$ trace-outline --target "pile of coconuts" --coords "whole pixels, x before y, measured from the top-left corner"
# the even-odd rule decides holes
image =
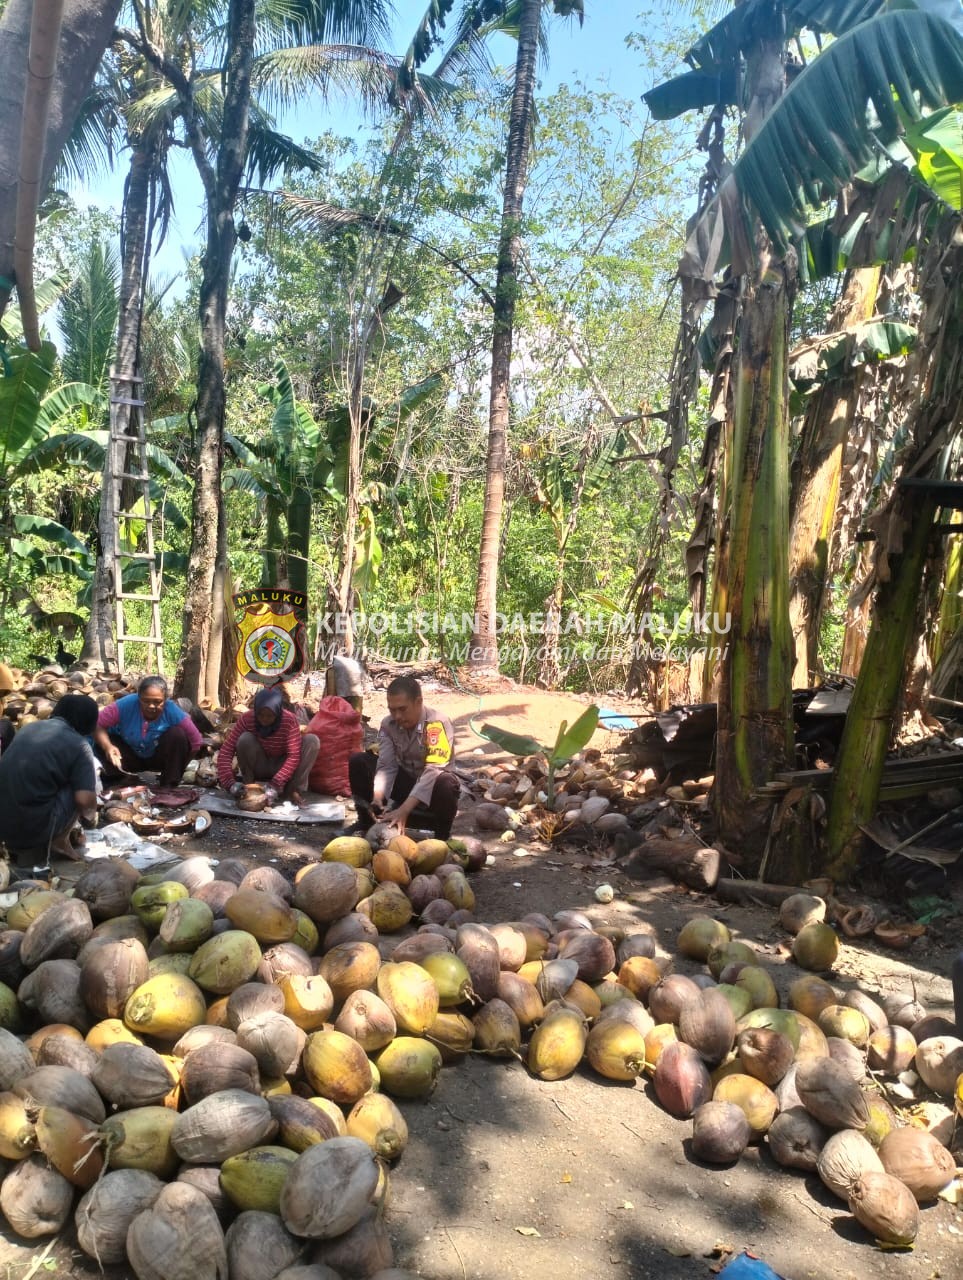
[[[476,922],[469,873],[486,861],[480,840],[412,840],[372,829],[369,840],[339,836],[290,882],[272,867],[191,858],[141,877],[124,862],[96,863],[66,893],[37,882],[18,882],[0,941],[0,1210],[16,1234],[34,1240],[73,1224],[79,1248],[102,1265],[123,1264],[140,1280],[338,1280],[401,1280],[384,1220],[389,1166],[405,1151],[407,1100],[429,1097],[442,1067],[472,1052],[522,1061],[535,1078],[554,1082],[585,1064],[606,1079],[632,1084],[645,1072],[665,1110],[692,1123],[695,1154],[715,1164],[735,1161],[749,1142],[765,1140],[785,1167],[816,1169],[875,1238],[905,1245],[917,1234],[918,1208],[953,1178],[951,1109],[932,1102],[907,1122],[864,1077],[895,1078],[912,1066],[929,1090],[951,1101],[963,1068],[963,1044],[909,998],[881,1004],[857,991],[842,998],[815,972],[832,968],[837,936],[817,920],[802,925],[793,944],[800,975],[784,1009],[757,954],[716,919],[690,920],[675,943],[678,955],[709,967],[695,978],[672,972],[651,931],[599,926],[577,911],[487,925]]]
[[[650,1014],[662,1022],[647,1034],[654,1089],[662,1105],[674,1115],[692,1119],[692,1153],[708,1164],[728,1164],[738,1159],[750,1143],[765,1141],[774,1160],[783,1167],[816,1174],[876,1241],[888,1247],[911,1247],[920,1228],[920,1206],[933,1202],[957,1177],[957,1161],[951,1150],[963,1107],[963,1043],[950,1020],[928,1013],[915,997],[904,993],[875,998],[858,989],[838,993],[819,973],[830,972],[839,952],[838,934],[824,922],[825,901],[800,893],[783,902],[779,921],[793,934],[792,957],[803,973],[789,985],[787,1008],[780,1008],[775,985],[751,946],[731,939],[727,925],[710,917],[695,917],[682,928],[676,943],[678,953],[706,964],[709,975],[663,977],[647,993]]]

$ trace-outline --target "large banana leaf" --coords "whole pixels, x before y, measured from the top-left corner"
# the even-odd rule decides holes
[[[530,736],[513,733],[485,723],[479,731],[480,735],[514,755],[521,757],[544,754],[553,768],[567,761],[589,742],[598,725],[599,708],[591,704],[570,727],[564,720],[560,727],[555,744],[550,748]]]
[[[109,435],[105,430],[84,432],[72,432],[48,437],[19,457],[11,475],[34,474],[61,465],[85,466],[96,472],[103,472]],[[148,443],[146,451],[150,470],[167,477],[173,482],[180,483],[185,479],[183,472],[166,452]]]
[[[960,18],[960,10],[956,0],[788,0],[780,6],[768,0],[744,0],[721,19],[686,52],[685,61],[695,68],[702,69],[731,65],[766,33],[793,36],[805,29],[818,33],[840,36],[890,8],[916,9],[934,12],[946,19]]]
[[[684,73],[655,87],[642,95],[653,118],[657,120],[674,119],[686,111],[710,107],[735,105],[738,101],[740,79],[735,66],[725,66],[702,70],[696,70]]]
[[[374,514],[367,506],[359,514],[359,534],[354,545],[354,563],[352,573],[352,586],[362,595],[374,585],[377,580],[383,556],[383,547],[377,535]]]
[[[70,277],[65,271],[54,274],[38,284],[35,291],[36,295],[38,314],[42,315],[54,305],[70,283]],[[12,340],[21,340],[23,332],[19,311],[15,308],[5,311],[0,332],[5,334]]]
[[[839,37],[886,11],[901,9],[925,12],[957,26],[963,35],[963,13],[957,0],[788,0],[782,5],[773,4],[771,0],[745,0],[728,12],[685,53],[684,59],[694,70],[667,81],[644,94],[643,99],[656,119],[672,119],[688,110],[718,105],[731,105],[737,102],[740,58],[767,34],[779,38],[796,35],[804,29]]]
[[[877,154],[883,143],[895,140],[900,128],[899,108],[913,121],[924,119],[921,106],[935,109],[963,99],[963,38],[948,22],[921,12],[903,11],[883,14],[834,41],[799,77],[774,108],[727,178],[757,213],[777,248],[783,250],[806,229],[807,212],[823,203]]]
[[[954,106],[935,113],[907,129],[902,140],[914,156],[919,173],[923,180],[943,201],[957,209],[963,209],[963,111]]]
[[[485,723],[479,730],[480,735],[511,754],[524,758],[542,753],[547,749],[539,742],[530,736],[516,734]]]
[[[9,460],[31,441],[42,438],[44,431],[40,423],[43,395],[49,383],[57,352],[52,343],[45,342],[37,353],[22,349],[8,354],[10,373],[0,379],[0,467],[6,469]]]
[[[97,387],[85,382],[70,382],[57,388],[44,398],[42,409],[45,422],[52,427],[79,407],[90,409],[94,415],[102,415],[108,411],[108,397]]]
[[[54,543],[58,546],[86,556],[90,555],[87,546],[68,529],[57,521],[36,515],[16,515],[13,519],[13,526],[17,533],[23,535],[32,535]]]
[[[224,492],[241,492],[251,494],[261,500],[266,499],[273,490],[273,486],[268,489],[248,467],[225,469],[222,474],[222,487]]]

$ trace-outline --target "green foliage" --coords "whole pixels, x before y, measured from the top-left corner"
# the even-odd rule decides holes
[[[816,208],[901,134],[900,110],[914,123],[924,120],[924,107],[933,110],[963,99],[963,35],[943,20],[926,13],[901,10],[883,14],[835,39],[798,77],[739,158],[733,172],[734,183],[759,216],[777,247],[784,248],[805,229],[807,211]]]
[[[524,758],[539,754],[544,755],[547,763],[547,805],[554,803],[554,776],[558,766],[568,761],[588,744],[597,728],[599,717],[599,708],[591,704],[569,728],[568,721],[562,721],[555,742],[552,746],[543,745],[533,738],[502,730],[490,724],[484,724],[479,731],[480,735],[512,754]]]

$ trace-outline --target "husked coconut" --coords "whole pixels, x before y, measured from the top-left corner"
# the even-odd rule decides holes
[[[280,1200],[281,1217],[287,1229],[297,1236],[319,1239],[341,1236],[357,1224],[363,1216],[376,1189],[379,1177],[377,1159],[367,1143],[357,1138],[345,1137],[332,1139],[309,1148],[301,1154],[290,1169]]]
[[[223,1232],[209,1199],[198,1189],[186,1183],[174,1182],[164,1187],[151,1207],[133,1218],[127,1236],[127,1255],[138,1280],[228,1280],[228,1266]]]
[[[121,1264],[125,1260],[126,1238],[130,1224],[138,1214],[152,1205],[163,1188],[161,1180],[147,1171],[130,1169],[109,1171],[82,1197],[75,1214],[78,1242],[83,1251],[103,1265]]]

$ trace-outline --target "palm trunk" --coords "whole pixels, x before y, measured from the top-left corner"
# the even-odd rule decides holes
[[[790,619],[795,648],[794,687],[807,687],[817,663],[819,634],[832,553],[845,444],[850,432],[862,378],[862,371],[849,371],[842,378],[830,382],[814,395],[807,410],[795,472],[790,540]],[[842,293],[829,325],[832,332],[843,331],[869,319],[874,311],[880,272],[878,267],[848,270]]]
[[[197,427],[191,545],[188,567],[181,658],[175,682],[177,694],[198,702],[208,686],[207,669],[210,656],[214,584],[217,557],[220,501],[219,497],[225,406],[224,368],[223,364],[228,275],[233,244],[233,219],[228,228],[209,211],[209,226],[200,295],[201,346],[197,388]]]
[[[114,371],[121,382],[124,396],[136,394],[137,384],[126,381],[135,375],[138,367],[152,172],[157,150],[148,136],[143,136],[132,149],[123,210],[123,252]],[[116,662],[116,651],[113,622],[114,570],[117,530],[113,515],[113,474],[125,471],[125,445],[109,445],[101,490],[98,524],[98,549],[90,612],[80,659],[106,669]],[[118,404],[112,407],[120,432],[130,431],[131,406]]]
[[[859,825],[870,821],[875,811],[887,748],[891,737],[919,601],[920,587],[936,510],[936,500],[928,496],[921,501],[910,494],[903,499],[903,517],[908,536],[902,554],[891,562],[889,579],[879,585],[864,659],[847,717],[836,766],[827,827],[828,874],[839,883],[846,883],[854,871],[863,837]]]
[[[37,217],[43,181],[44,157],[64,6],[64,0],[34,0],[28,61],[28,72],[21,128],[14,256],[14,269],[25,344],[33,351],[39,351],[41,342],[34,283],[33,260]]]
[[[499,242],[493,323],[489,427],[484,504],[476,584],[475,617],[468,665],[477,670],[497,670],[499,661],[496,625],[499,551],[505,487],[505,470],[510,409],[510,379],[521,223],[527,174],[538,52],[538,38],[542,0],[522,0],[508,140],[505,189]]]
[[[58,45],[57,73],[53,82],[47,126],[42,147],[41,193],[49,181],[110,39],[122,0],[65,0]],[[9,302],[14,270],[13,259],[21,143],[30,30],[34,0],[7,0],[0,14],[0,318]]]
[[[228,285],[236,235],[233,213],[246,158],[253,54],[256,25],[255,0],[231,0],[227,26],[228,53],[222,129],[214,172],[195,133],[192,146],[205,185],[207,234],[199,301],[201,347],[197,383],[197,449],[190,552],[182,640],[182,654],[175,682],[177,693],[195,701],[220,683],[220,671],[207,671],[212,654],[213,594],[223,507],[220,494],[225,410],[225,377],[224,358]]]

